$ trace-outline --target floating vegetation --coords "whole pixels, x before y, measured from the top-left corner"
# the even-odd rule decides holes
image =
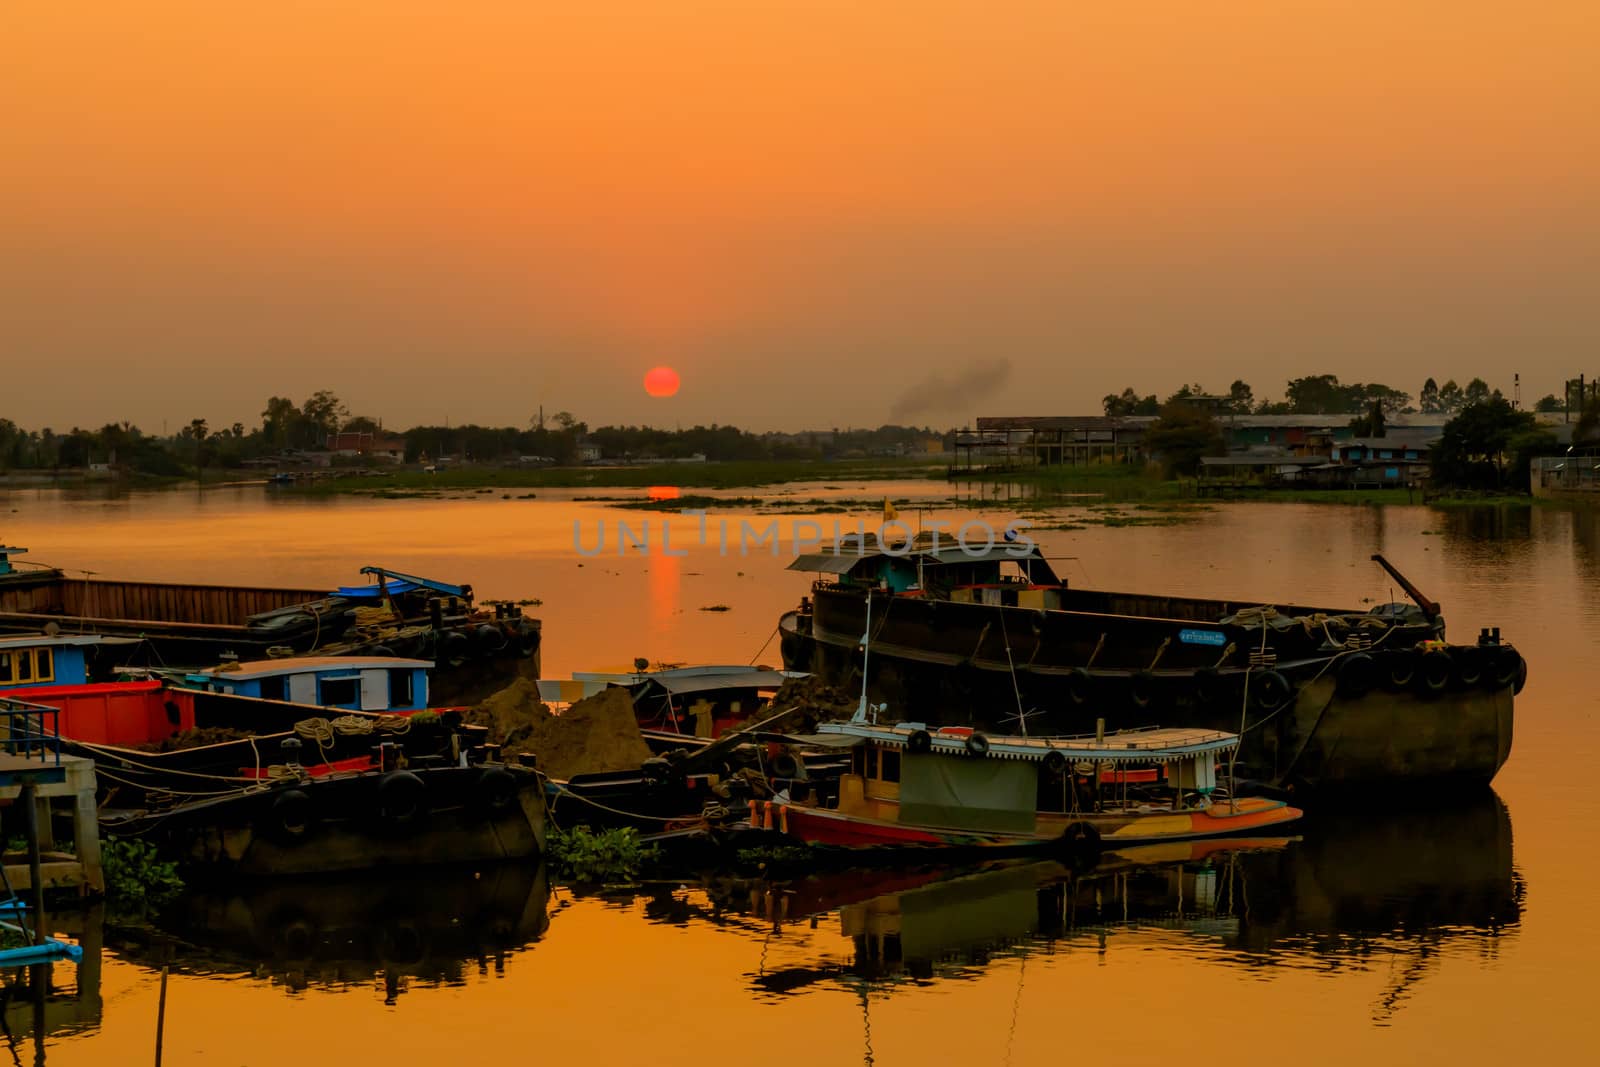
[[[631,827],[596,830],[581,826],[568,830],[552,830],[547,837],[547,859],[559,877],[575,882],[590,883],[609,881],[630,881],[636,879],[644,865],[657,858],[657,849],[641,843],[637,830]]]
[[[705,612],[727,612],[731,610],[729,605],[719,603],[710,605],[702,606],[699,610]]]
[[[119,917],[144,919],[175,898],[184,890],[184,884],[177,872],[176,864],[159,858],[156,848],[148,842],[107,837],[102,845],[102,861],[108,908]]]
[[[736,862],[741,867],[753,867],[761,869],[802,865],[813,859],[811,851],[804,846],[782,844],[740,849],[736,852]]]

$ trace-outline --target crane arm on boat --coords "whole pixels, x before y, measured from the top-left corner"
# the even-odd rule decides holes
[[[1437,620],[1441,610],[1439,604],[1425,595],[1382,555],[1374,553],[1370,558],[1377,563],[1394,579],[1419,607],[1430,622]]]

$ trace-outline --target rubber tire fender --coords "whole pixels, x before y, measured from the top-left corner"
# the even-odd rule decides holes
[[[1478,646],[1461,646],[1450,650],[1449,654],[1452,662],[1454,680],[1457,685],[1463,688],[1473,688],[1482,684],[1488,672],[1485,653]]]
[[[1129,678],[1128,689],[1129,701],[1133,707],[1140,709],[1148,707],[1154,698],[1155,680],[1153,673],[1147,670],[1135,671]]]
[[[932,737],[928,730],[916,730],[909,735],[906,742],[906,748],[909,753],[916,754],[923,754],[929,752],[932,746]]]
[[[795,779],[800,778],[803,767],[802,763],[792,752],[784,751],[773,757],[770,767],[772,778]]]
[[[441,633],[438,638],[436,658],[442,660],[453,663],[464,660],[470,653],[470,643],[465,634],[455,630],[449,630]]]
[[[315,803],[306,791],[296,788],[281,790],[273,800],[267,814],[264,829],[272,839],[283,844],[297,843],[311,834],[316,825],[317,815]]]
[[[1376,679],[1376,667],[1374,657],[1365,652],[1355,652],[1344,657],[1337,670],[1336,679],[1336,687],[1340,695],[1350,698],[1358,698],[1364,696],[1372,689]]]
[[[1250,683],[1251,699],[1258,712],[1272,713],[1281,709],[1294,699],[1297,690],[1282,672],[1275,670],[1267,670],[1254,677]]]
[[[1497,690],[1516,685],[1521,669],[1521,655],[1513,647],[1501,646],[1494,651],[1490,658],[1489,666],[1485,673],[1484,686],[1492,690]]]
[[[1090,702],[1094,697],[1096,678],[1086,668],[1074,668],[1068,674],[1065,683],[1066,693],[1069,701],[1076,706],[1081,706]]]
[[[1418,665],[1416,652],[1408,649],[1397,649],[1387,653],[1381,660],[1385,668],[1384,677],[1388,688],[1398,691],[1409,689],[1415,680]]]
[[[387,827],[395,829],[407,828],[425,818],[430,811],[427,786],[421,777],[409,770],[395,770],[385,774],[377,785],[376,810],[380,822]]]
[[[1076,854],[1090,857],[1098,855],[1101,847],[1101,833],[1091,824],[1081,819],[1067,825],[1061,834],[1060,841]]]
[[[968,753],[977,757],[986,757],[990,750],[990,742],[986,735],[975,731],[965,739],[965,746]]]
[[[504,767],[487,767],[482,770],[475,780],[472,787],[473,808],[482,816],[491,818],[510,810],[516,805],[520,789],[516,775]]]
[[[1430,650],[1419,656],[1414,686],[1422,696],[1436,696],[1448,687],[1452,679],[1454,666],[1449,655],[1442,651]]]
[[[1044,756],[1041,762],[1043,770],[1053,778],[1060,778],[1067,771],[1067,759],[1060,751],[1051,751]]]

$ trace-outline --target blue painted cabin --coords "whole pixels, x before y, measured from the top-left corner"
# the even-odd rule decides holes
[[[89,681],[89,656],[94,648],[106,640],[98,635],[68,635],[50,636],[41,634],[0,637],[0,689],[60,685],[83,685]]]
[[[383,712],[417,711],[427,707],[428,691],[427,671],[434,665],[429,661],[391,657],[322,656],[318,657],[294,657],[242,662],[188,674],[185,682],[193,688],[337,709]]]

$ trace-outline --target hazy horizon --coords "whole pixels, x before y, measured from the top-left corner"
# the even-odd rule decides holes
[[[35,6],[8,13],[0,66],[7,115],[0,150],[0,340],[12,381],[0,413],[32,429],[129,420],[150,431],[196,418],[256,426],[266,397],[328,390],[387,424],[525,425],[541,404],[596,425],[729,423],[755,430],[966,422],[978,414],[1088,414],[1124,386],[1163,395],[1193,380],[1222,392],[1235,377],[1276,398],[1289,378],[1325,372],[1417,392],[1426,377],[1484,380],[1530,405],[1572,375],[1600,371],[1600,256],[1600,10],[1591,3],[1418,3],[1359,11],[1325,1],[1114,6],[931,4],[874,10],[841,3],[696,2],[279,4],[267,9],[159,0],[93,10]],[[649,399],[640,380],[657,363],[682,373],[678,397]]]

